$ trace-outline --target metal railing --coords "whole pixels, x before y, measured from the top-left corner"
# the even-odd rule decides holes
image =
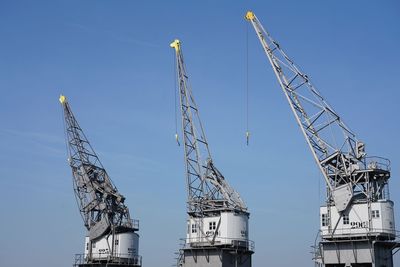
[[[335,230],[334,237],[341,237],[339,238],[350,236],[348,237],[357,236],[385,236],[389,238],[387,239],[395,239],[400,237],[400,231],[398,231],[394,229],[374,228],[365,227],[361,227],[359,228],[338,228]],[[321,237],[327,237],[327,236],[331,237],[332,233],[329,229],[325,229],[327,230],[320,230],[320,233]]]
[[[139,229],[139,220],[132,220],[132,225],[134,229]]]
[[[364,227],[356,230],[365,230],[356,233],[354,232],[349,232],[338,234],[336,230],[335,235],[334,233],[333,237],[331,233],[327,234],[323,234],[323,230],[320,230],[319,232],[321,239],[320,241],[327,240],[344,241],[367,240],[374,240],[389,241],[395,243],[400,243],[400,231],[392,229],[388,230],[389,229],[385,229],[371,228],[373,229],[365,228]],[[383,232],[383,230],[390,231],[392,232]],[[357,229],[353,229],[354,231]]]
[[[131,219],[124,221],[122,224],[122,225],[127,227],[131,227],[138,230],[139,228],[139,220],[136,220]]]
[[[185,247],[191,247],[212,246],[229,246],[233,248],[242,249],[246,249],[252,251],[254,251],[255,247],[255,242],[251,240],[247,239],[234,238],[220,237],[216,237],[214,241],[213,242],[212,238],[206,237],[198,237],[194,238],[189,238],[181,239],[185,241]]]
[[[184,254],[183,250],[185,247],[185,239],[179,239],[179,247],[180,247],[178,251],[174,253],[176,257],[174,259],[175,261],[172,267],[182,267],[184,262]]]
[[[108,253],[92,253],[90,258],[89,259],[88,255],[82,254],[76,254],[75,257],[73,267],[77,267],[82,264],[100,265],[106,263],[118,264],[122,265],[131,266],[141,266],[142,262],[142,257],[138,255],[126,254],[115,254],[112,256]]]
[[[377,169],[389,171],[391,170],[390,165],[391,167],[391,163],[390,160],[382,157],[375,156],[371,156],[365,158],[366,165],[368,169]]]

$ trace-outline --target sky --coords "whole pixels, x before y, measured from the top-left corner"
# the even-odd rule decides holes
[[[400,204],[399,105],[400,52],[400,3],[394,0],[380,1],[287,1],[214,1],[171,1],[98,0],[42,1],[0,0],[0,187],[2,191],[0,198],[0,266],[14,267],[33,266],[71,266],[75,254],[83,252],[85,231],[73,194],[71,171],[67,163],[61,107],[58,98],[61,93],[66,95],[75,115],[115,184],[124,196],[134,218],[140,220],[140,250],[144,267],[172,266],[181,239],[185,234],[186,209],[183,151],[175,142],[174,53],[169,44],[175,37],[181,40],[188,72],[214,159],[214,163],[245,201],[250,211],[250,238],[256,242],[252,266],[313,266],[310,253],[319,227],[319,206],[323,203],[324,183],[253,30],[243,18],[246,11],[251,9],[288,54],[309,76],[320,91],[367,147],[368,154],[389,158],[392,164],[391,199]],[[250,145],[246,146],[246,59],[249,63],[249,127],[251,134]],[[396,220],[400,225],[400,209],[395,204]],[[245,54],[247,39],[249,44],[248,59]],[[398,254],[395,259],[396,267],[400,263]]]

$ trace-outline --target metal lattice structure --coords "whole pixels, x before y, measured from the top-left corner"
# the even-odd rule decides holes
[[[119,192],[111,180],[85,135],[72,112],[69,104],[65,97],[61,95],[60,100],[62,105],[64,114],[66,139],[69,157],[68,160],[72,170],[74,190],[79,209],[84,222],[85,226],[89,232],[90,239],[93,240],[118,228],[125,228],[130,229],[134,227],[133,222],[130,217],[128,208],[124,203],[125,198]]]
[[[188,214],[195,217],[201,217],[207,215],[211,215],[223,211],[235,211],[247,213],[247,208],[237,192],[230,186],[221,173],[216,167],[213,162],[203,126],[200,119],[198,107],[193,96],[189,82],[179,39],[170,44],[175,49],[178,86],[180,103],[180,107],[182,118],[182,127],[184,150],[186,174],[188,197]]]
[[[375,157],[367,157],[364,143],[360,142],[355,135],[343,121],[341,116],[331,107],[311,82],[309,77],[304,73],[284,51],[277,41],[267,32],[253,12],[249,11],[245,17],[252,25],[265,52],[299,126],[310,148],[314,158],[324,177],[327,187],[327,202],[329,206],[335,205],[339,212],[346,210],[352,200],[374,201],[385,198],[387,182],[390,176],[390,162],[386,159]]]

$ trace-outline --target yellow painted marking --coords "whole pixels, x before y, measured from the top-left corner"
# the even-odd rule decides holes
[[[180,41],[177,39],[175,39],[170,45],[170,47],[175,49],[177,53],[180,49]]]
[[[252,11],[248,11],[245,16],[246,19],[250,21],[250,20],[254,20],[255,19],[255,15]]]
[[[66,102],[66,97],[64,95],[60,95],[59,100],[61,104],[65,104],[63,103]]]

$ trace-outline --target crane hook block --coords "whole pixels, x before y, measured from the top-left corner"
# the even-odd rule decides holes
[[[61,104],[64,104],[65,100],[66,102],[66,97],[64,95],[60,95],[60,96],[59,100]]]
[[[177,133],[176,132],[175,137],[176,141],[178,145],[179,147],[180,145],[179,138]]]
[[[245,20],[246,19],[250,21],[255,19],[255,16],[253,12],[252,11],[248,11],[245,16]]]
[[[175,49],[177,53],[180,49],[180,41],[177,39],[175,39],[170,45],[170,47]]]

